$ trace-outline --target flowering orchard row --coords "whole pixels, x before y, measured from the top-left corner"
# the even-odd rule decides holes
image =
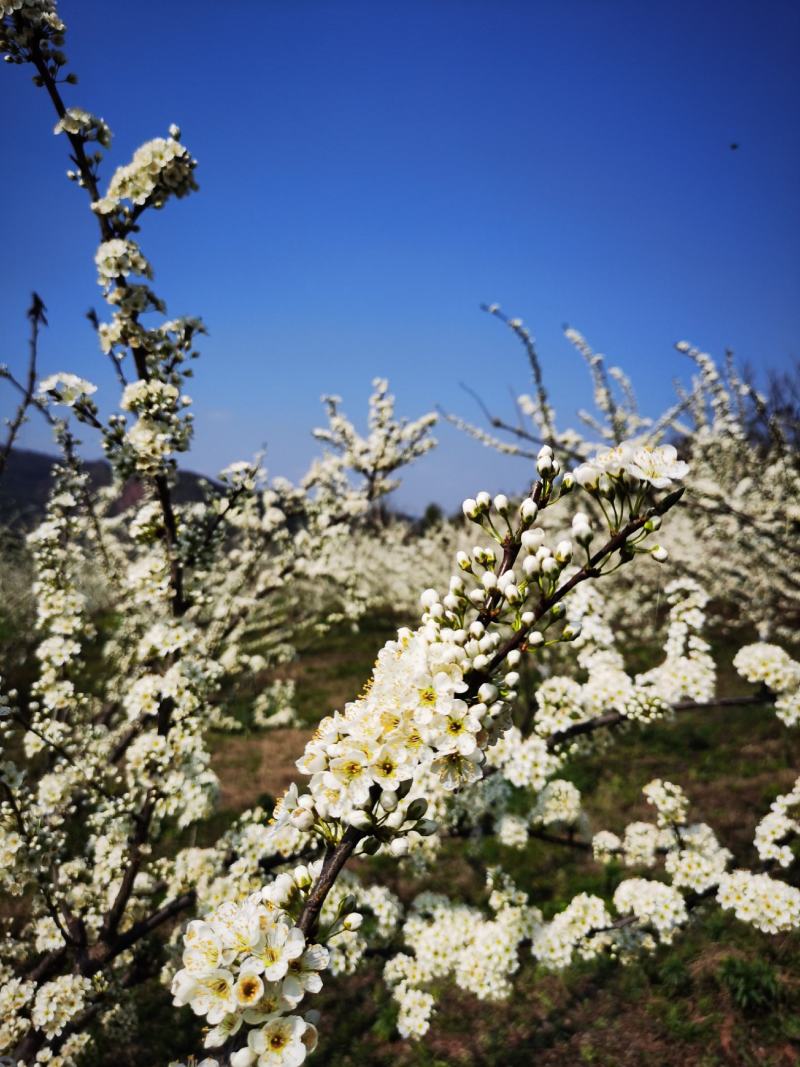
[[[63,50],[65,30],[53,0],[0,0],[0,42],[11,65],[27,67],[51,102],[72,163],[67,176],[86,194],[99,238],[95,264],[108,318],[95,321],[99,347],[119,388],[114,414],[102,417],[95,384],[65,370],[38,382],[35,359],[45,308],[33,300],[29,373],[0,372],[19,398],[0,467],[27,415],[48,420],[61,453],[44,520],[28,536],[37,632],[27,683],[3,696],[0,723],[0,887],[9,899],[0,958],[0,1053],[16,1064],[78,1065],[99,1031],[132,1041],[138,1027],[132,990],[157,967],[176,1007],[199,1016],[209,1065],[295,1067],[314,1051],[321,1020],[313,996],[380,946],[402,1036],[417,1039],[428,1031],[445,978],[481,999],[508,999],[525,953],[554,970],[606,954],[625,962],[673,941],[688,924],[722,908],[768,936],[800,927],[800,892],[791,880],[800,786],[777,798],[755,827],[752,863],[741,867],[711,827],[690,817],[691,801],[676,782],[641,782],[654,819],[588,832],[581,794],[564,774],[572,757],[601,752],[622,728],[649,730],[679,714],[697,715],[721,702],[708,622],[730,623],[723,606],[742,593],[753,627],[734,660],[756,714],[776,714],[788,730],[800,721],[800,666],[781,644],[798,602],[790,547],[797,525],[797,444],[753,388],[691,348],[699,379],[660,420],[639,417],[628,381],[573,335],[595,378],[597,412],[583,418],[589,432],[557,430],[532,338],[519,320],[506,320],[528,352],[536,395],[519,399],[531,428],[511,423],[511,445],[457,419],[467,432],[526,460],[530,489],[521,500],[482,491],[464,502],[462,518],[416,536],[380,505],[404,466],[433,448],[434,415],[398,420],[386,381],[377,378],[365,437],[327,397],[328,427],[315,433],[326,449],[299,486],[267,477],[257,461],[232,464],[197,504],[175,502],[177,457],[190,448],[193,426],[187,387],[203,326],[198,318],[169,319],[138,237],[147,214],[197,190],[196,163],[176,128],[144,145],[101,186],[101,166],[113,139],[106,121],[63,100],[62,85],[76,83]],[[208,732],[242,728],[225,703],[233,680],[269,673],[273,680],[251,704],[247,725],[260,729],[292,721],[290,682],[280,674],[303,636],[387,602],[419,616],[382,649],[362,695],[323,720],[297,760],[298,780],[270,811],[248,810],[210,846],[195,845],[194,830],[214,813],[218,789],[210,758]],[[486,835],[519,849],[535,836],[558,847],[579,842],[602,864],[613,860],[625,870],[609,899],[582,892],[549,920],[499,865],[486,870],[486,907],[423,891],[406,907],[369,869],[373,855],[398,864],[410,879],[434,868],[444,842]],[[97,434],[114,473],[111,487],[93,492],[79,456],[77,432]],[[135,509],[116,513],[120,488],[133,476],[145,491]],[[632,635],[649,646],[649,669],[633,672],[625,653]],[[651,607],[670,566],[666,630]]]

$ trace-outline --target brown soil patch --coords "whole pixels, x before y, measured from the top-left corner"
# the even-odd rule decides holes
[[[221,781],[221,809],[239,812],[256,804],[266,794],[276,797],[281,795],[292,781],[300,777],[294,762],[301,756],[312,731],[296,729],[276,729],[263,735],[235,736],[227,737],[212,755],[212,766]]]

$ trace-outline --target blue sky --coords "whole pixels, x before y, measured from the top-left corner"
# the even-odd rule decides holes
[[[650,5],[634,0],[380,0],[137,0],[136,5],[63,0],[68,52],[81,84],[64,88],[69,102],[103,115],[115,133],[104,180],[139,144],[177,122],[198,162],[199,193],[147,218],[140,239],[172,314],[202,314],[210,330],[192,388],[199,434],[187,465],[208,473],[267,444],[270,471],[298,478],[316,448],[307,431],[319,422],[321,392],[338,392],[352,417],[362,419],[373,375],[389,376],[401,412],[414,416],[437,404],[472,416],[474,407],[457,383],[467,381],[499,409],[508,409],[508,389],[528,389],[526,366],[511,335],[478,308],[494,300],[533,328],[562,423],[591,397],[579,358],[560,333],[569,321],[632,375],[645,409],[660,410],[689,368],[672,344],[683,337],[718,355],[728,346],[758,368],[785,366],[800,352],[800,92],[795,63],[800,43],[800,5],[716,0]],[[65,180],[65,142],[51,134],[54,116],[22,67],[0,70],[0,119],[3,131],[2,360],[19,364],[25,348],[24,308],[33,287],[50,308],[50,328],[42,344],[42,373],[68,368],[91,378],[112,395],[115,387],[82,312],[100,304],[92,260],[97,234],[82,193]],[[501,459],[442,426],[439,450],[422,460],[399,493],[398,504],[418,510],[432,498],[450,506],[482,487],[514,489],[527,478],[521,461]],[[47,432],[31,425],[24,443],[46,448]]]

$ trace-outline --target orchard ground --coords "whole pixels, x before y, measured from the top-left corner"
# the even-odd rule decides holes
[[[322,1017],[318,1062],[330,1067],[552,1067],[594,1064],[604,1067],[724,1067],[782,1067],[800,1063],[800,934],[767,937],[711,908],[704,921],[679,934],[674,945],[625,968],[611,962],[575,965],[563,974],[548,973],[525,953],[512,998],[501,1006],[480,1001],[445,983],[430,1033],[419,1044],[398,1040],[394,1024],[396,1009],[380,977],[383,961],[379,953],[351,976],[329,984],[318,999]],[[740,863],[752,862],[752,823],[779,791],[791,788],[798,759],[798,743],[769,710],[746,707],[709,710],[620,736],[604,756],[574,761],[564,774],[580,788],[594,829],[615,828],[649,815],[640,788],[655,776],[682,781],[698,816],[712,824]],[[218,818],[201,831],[211,839],[243,810],[259,802],[267,805],[298,777],[294,764],[318,719],[357,694],[372,666],[376,651],[404,620],[381,615],[365,618],[358,633],[344,627],[307,646],[287,672],[297,683],[297,710],[304,727],[217,737],[213,765],[222,783]],[[374,873],[406,902],[422,889],[454,892],[469,904],[480,902],[486,865],[498,861],[550,917],[581,891],[608,893],[618,871],[600,866],[584,853],[531,840],[521,852],[485,839],[475,846],[446,845],[434,872],[421,883],[406,884],[393,863],[371,863]],[[139,1067],[187,1055],[195,1049],[196,1022],[186,1007],[176,1014],[157,979],[141,987],[140,1015],[148,1020],[135,1045],[121,1051],[116,1042],[97,1054],[96,1067]],[[730,671],[719,688],[730,696],[742,691],[742,682]],[[262,680],[255,676],[234,698],[245,702]]]

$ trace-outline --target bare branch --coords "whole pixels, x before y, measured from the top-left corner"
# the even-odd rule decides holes
[[[7,439],[0,452],[0,477],[2,477],[15,440],[25,420],[27,411],[35,402],[39,334],[40,326],[47,326],[46,307],[38,294],[34,291],[27,315],[30,323],[29,356],[26,383],[21,387],[5,368],[0,368],[0,377],[6,378],[22,392],[22,399],[15,415],[10,424]]]

